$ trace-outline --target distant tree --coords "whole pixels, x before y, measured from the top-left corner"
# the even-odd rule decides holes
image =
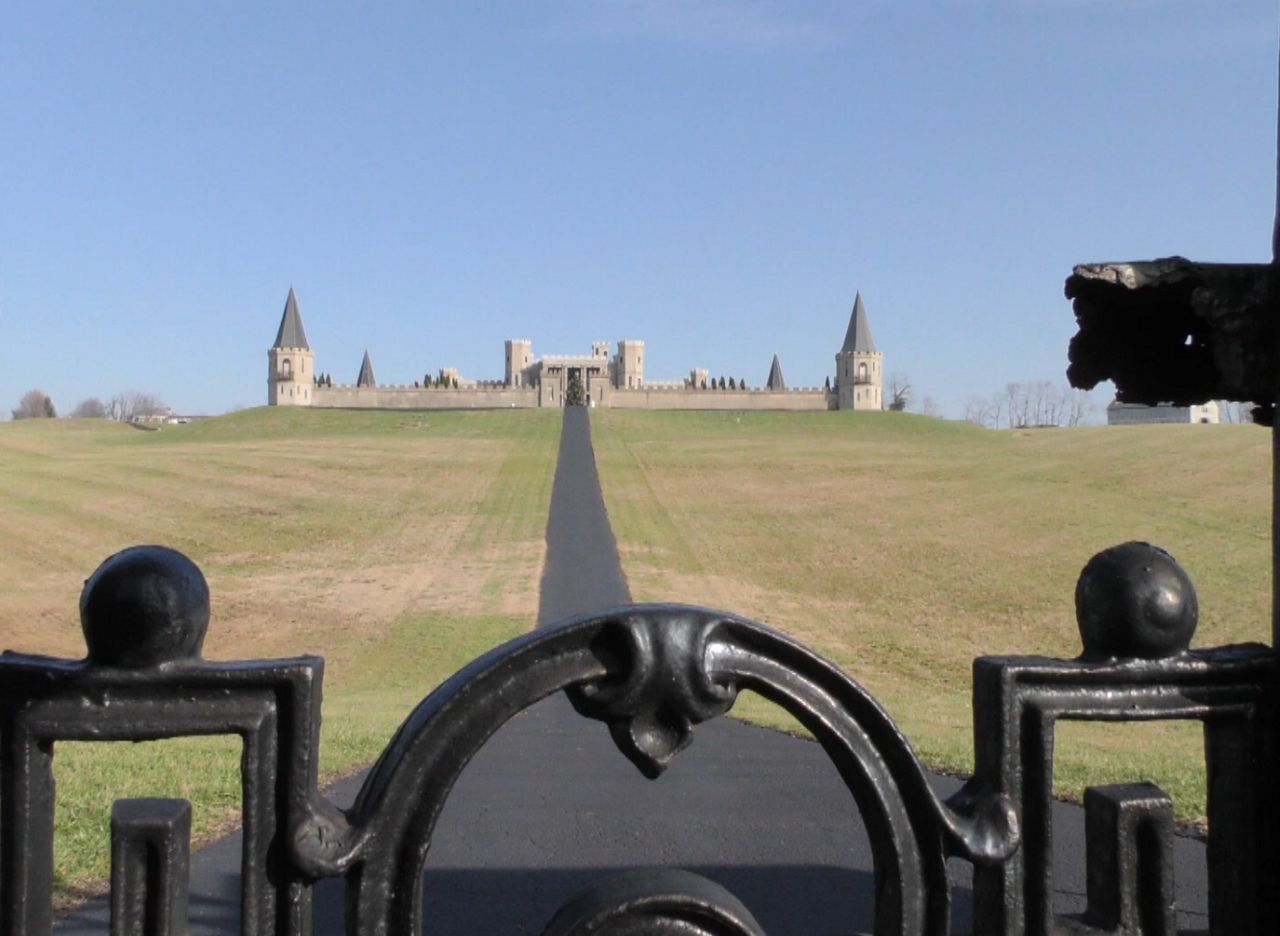
[[[80,402],[71,413],[72,418],[106,418],[108,414],[106,405],[100,399],[96,398],[88,398]]]
[[[452,389],[459,389],[459,383],[458,379],[455,375],[452,379]]]
[[[706,390],[707,388],[707,382],[705,378],[701,380],[701,389]]]
[[[931,396],[926,395],[921,402],[919,411],[923,415],[935,418],[941,418],[941,411],[936,402]]]
[[[585,395],[583,385],[580,377],[575,372],[570,377],[566,389],[565,402],[566,406],[582,406],[585,402]]]
[[[115,394],[108,406],[109,418],[129,423],[138,419],[163,413],[167,408],[161,399],[153,394],[131,390]]]
[[[829,392],[831,389],[831,384],[830,377],[829,375],[824,378],[824,390]]]
[[[413,385],[415,389],[419,388],[419,383],[416,379]]]
[[[732,377],[730,377],[729,380],[728,388],[732,390],[737,389],[736,380]]]
[[[719,379],[719,389],[723,390],[726,389],[726,382],[725,378],[722,374]]]
[[[911,400],[912,388],[909,377],[900,373],[892,373],[889,377],[888,393],[890,401],[887,408],[892,411],[902,411],[906,410]]]
[[[999,397],[988,398],[972,395],[965,400],[964,409],[964,420],[980,426],[995,427],[998,421],[1000,412]]]
[[[10,411],[14,420],[33,418],[56,418],[56,410],[49,396],[42,391],[33,389],[23,395],[17,408]]]

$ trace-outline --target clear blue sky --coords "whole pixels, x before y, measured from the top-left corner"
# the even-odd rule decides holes
[[[351,382],[367,346],[381,382],[407,382],[446,365],[473,377],[501,377],[504,338],[531,337],[535,353],[585,353],[594,339],[645,338],[647,377],[677,379],[695,365],[761,383],[776,351],[791,385],[819,384],[832,370],[856,289],[862,291],[885,362],[957,417],[968,394],[991,394],[1010,380],[1061,379],[1074,320],[1060,289],[1074,262],[1181,255],[1203,260],[1258,261],[1269,258],[1275,183],[1277,5],[1274,0],[848,0],[821,3],[747,0],[517,0],[358,5],[225,3],[7,4],[0,13],[0,399],[5,417],[25,390],[42,387],[65,413],[81,399],[131,388],[156,393],[181,412],[208,413],[265,402],[266,354],[292,283],[319,369]]]

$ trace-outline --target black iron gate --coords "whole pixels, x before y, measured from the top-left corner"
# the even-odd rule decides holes
[[[985,934],[1117,933],[1174,934],[1171,803],[1151,783],[1089,789],[1085,799],[1089,859],[1088,912],[1078,920],[1054,919],[1050,814],[1054,725],[1059,720],[1195,719],[1204,723],[1209,797],[1210,928],[1213,933],[1260,934],[1278,931],[1273,894],[1277,881],[1275,717],[1277,655],[1262,644],[1188,651],[1197,616],[1194,587],[1170,556],[1155,547],[1132,542],[1097,555],[1082,572],[1076,600],[1085,653],[1072,662],[1034,657],[978,659],[973,676],[977,774],[948,801],[938,800],[907,741],[875,699],[839,669],[774,629],[731,615],[683,605],[635,605],[581,617],[516,638],[473,662],[419,703],[375,765],[351,810],[335,809],[316,789],[321,659],[212,663],[199,658],[210,605],[205,579],[189,558],[163,547],[134,547],[108,559],[86,583],[81,605],[89,656],[81,662],[11,654],[0,657],[0,923],[5,934],[47,934],[51,925],[54,743],[59,740],[142,740],[206,734],[237,734],[244,740],[242,926],[245,936],[309,934],[312,886],[318,878],[340,876],[347,882],[347,930],[358,935],[420,933],[423,867],[437,817],[463,767],[495,731],[517,713],[552,693],[565,691],[580,715],[605,722],[618,748],[645,776],[656,777],[691,740],[694,725],[728,712],[739,690],[752,689],[788,710],[816,736],[846,784],[867,831],[874,857],[876,934],[945,934],[949,925],[948,856],[974,862],[974,932]],[[759,934],[758,924],[734,897],[706,878],[666,869],[608,878],[564,906],[544,931],[559,936],[599,933]],[[121,800],[113,811],[112,926],[116,934],[184,933],[190,807],[181,800]]]

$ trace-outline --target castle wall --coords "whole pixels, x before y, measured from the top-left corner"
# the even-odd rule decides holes
[[[352,408],[417,410],[444,409],[532,408],[538,406],[538,389],[530,387],[485,387],[452,389],[391,386],[368,387],[338,386],[336,387],[314,387],[311,406],[323,408]]]
[[[682,388],[651,388],[627,389],[617,388],[608,393],[607,404],[608,408],[670,410],[760,410],[807,411],[835,409],[835,395],[821,388],[804,388],[777,392],[757,389],[739,390],[693,390]]]

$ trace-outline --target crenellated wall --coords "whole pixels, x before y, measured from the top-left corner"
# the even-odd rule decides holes
[[[686,388],[641,388],[637,389],[615,389],[610,392],[606,405],[611,408],[670,410],[766,410],[805,411],[835,409],[836,395],[821,388],[804,388],[781,391],[771,391],[760,389],[734,390],[694,390]]]
[[[358,387],[352,386],[314,387],[311,406],[323,408],[352,408],[417,410],[438,409],[530,408],[538,406],[538,389],[531,387],[479,387],[452,389],[397,386]]]
[[[313,388],[311,406],[325,408],[426,410],[445,409],[533,408],[541,406],[563,406],[563,400],[546,396],[547,387],[476,387],[449,389],[385,386],[369,388],[345,385]],[[602,408],[673,410],[762,410],[807,411],[835,409],[835,394],[820,388],[802,388],[776,392],[760,389],[738,390],[694,390],[680,387],[621,389],[611,387],[594,403]]]

